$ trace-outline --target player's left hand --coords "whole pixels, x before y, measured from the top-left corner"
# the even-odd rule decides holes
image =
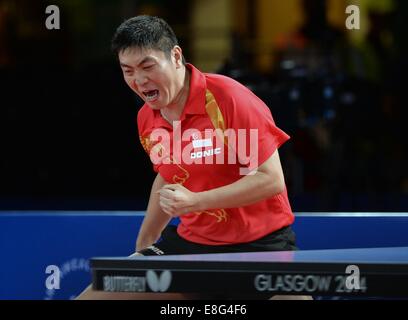
[[[192,212],[197,211],[199,206],[199,198],[198,194],[189,190],[183,186],[179,184],[172,184],[168,185],[164,185],[158,192],[160,195],[160,205],[163,211],[169,215],[173,217],[177,217],[184,214]]]

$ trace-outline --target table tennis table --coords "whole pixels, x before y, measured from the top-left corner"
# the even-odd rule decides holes
[[[266,252],[155,256],[108,257],[92,258],[91,263],[94,289],[112,292],[169,292],[202,293],[233,295],[238,293],[256,295],[271,294],[331,296],[400,297],[408,297],[408,247],[392,247],[388,248],[374,248],[296,251]]]

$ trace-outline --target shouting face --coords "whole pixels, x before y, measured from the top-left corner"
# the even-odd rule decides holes
[[[160,50],[139,48],[129,48],[124,50],[119,53],[119,60],[123,73],[124,78],[129,87],[137,94],[153,109],[157,110],[176,105],[181,98],[184,81],[183,73],[185,69],[182,60],[182,53],[180,47],[176,46],[171,51],[170,56]]]

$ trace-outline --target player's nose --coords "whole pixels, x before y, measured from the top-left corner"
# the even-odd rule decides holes
[[[148,82],[148,78],[146,76],[140,75],[139,76],[135,76],[134,80],[133,80],[135,85],[139,87],[143,86],[144,85]]]

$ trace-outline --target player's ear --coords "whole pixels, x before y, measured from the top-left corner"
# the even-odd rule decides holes
[[[179,68],[183,66],[183,58],[182,51],[181,47],[177,46],[173,46],[175,47],[172,50],[172,56],[176,65],[177,68]]]

